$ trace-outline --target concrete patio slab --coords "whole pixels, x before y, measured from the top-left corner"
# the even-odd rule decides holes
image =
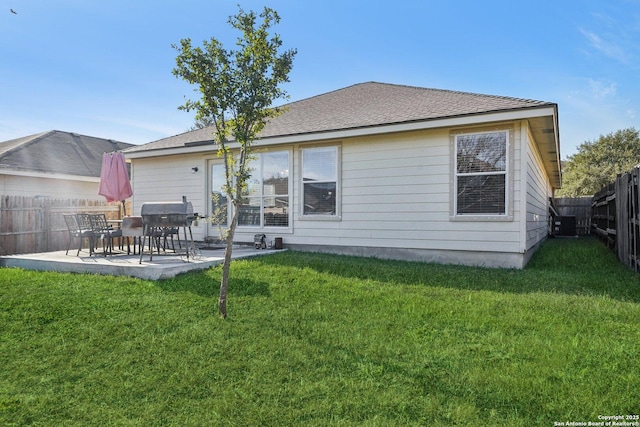
[[[190,257],[188,261],[184,255],[171,253],[154,254],[151,260],[148,253],[144,253],[140,264],[140,255],[129,255],[122,253],[106,256],[100,254],[89,256],[88,252],[82,251],[78,257],[75,250],[71,251],[66,255],[64,251],[41,253],[0,256],[0,267],[13,267],[27,270],[83,273],[134,277],[151,280],[156,280],[174,277],[178,274],[190,271],[207,269],[213,266],[224,263],[224,250],[220,249],[213,250],[203,249],[194,257]],[[262,250],[247,246],[234,247],[232,255],[234,259],[243,258],[279,252],[275,250]]]

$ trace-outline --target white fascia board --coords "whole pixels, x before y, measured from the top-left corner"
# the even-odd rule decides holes
[[[338,130],[324,131],[320,132],[269,137],[262,139],[258,139],[254,142],[254,146],[264,146],[310,142],[334,139],[342,139],[356,137],[413,131],[448,127],[471,126],[486,123],[515,120],[556,115],[555,109],[552,105],[538,108],[532,108],[494,113],[478,114],[446,118],[403,123]],[[129,153],[124,153],[126,157],[131,159],[206,152],[217,151],[217,147],[213,142],[209,144],[202,144]],[[230,148],[239,148],[239,143],[229,145]]]
[[[190,154],[208,152],[218,152],[218,146],[212,142],[209,144],[205,143],[201,144],[170,148],[162,148],[145,151],[128,153],[123,153],[126,159],[134,159],[156,157],[184,154]],[[237,144],[230,144],[229,148],[236,148],[240,146]]]
[[[393,133],[423,130],[447,127],[472,126],[486,123],[518,120],[535,117],[555,116],[555,111],[553,107],[547,107],[545,108],[520,110],[498,113],[473,115],[415,122],[385,125],[332,131],[267,138],[261,141],[256,141],[256,145],[268,145],[311,142],[319,140],[336,139]]]
[[[80,176],[76,175],[64,174],[49,173],[33,171],[23,171],[7,169],[0,169],[0,175],[7,175],[16,176],[31,177],[49,179],[68,180],[72,181],[87,182],[93,182],[98,183],[100,179],[97,177]]]

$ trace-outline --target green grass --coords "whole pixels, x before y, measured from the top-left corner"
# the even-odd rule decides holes
[[[640,405],[640,277],[617,262],[613,254],[595,240],[548,240],[523,271],[460,267],[287,252],[233,263],[229,300],[230,318],[223,322],[216,314],[219,269],[191,273],[160,282],[121,278],[0,269],[0,425],[62,425],[241,426],[249,425],[386,426],[410,425],[521,426],[552,426],[555,421],[598,421],[598,415],[639,414]]]

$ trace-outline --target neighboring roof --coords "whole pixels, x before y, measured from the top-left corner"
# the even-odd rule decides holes
[[[260,135],[261,139],[383,126],[427,121],[473,115],[555,106],[556,104],[547,102],[507,97],[379,83],[375,82],[367,82],[358,84],[285,105],[285,112],[268,123]],[[130,148],[124,153],[132,153],[183,147],[211,141],[214,129],[209,127],[200,129]]]
[[[100,177],[103,153],[108,152],[121,151],[134,145],[127,143],[55,130],[45,132],[3,142],[0,142],[0,174],[4,168],[15,171],[38,173],[73,175],[91,177]]]

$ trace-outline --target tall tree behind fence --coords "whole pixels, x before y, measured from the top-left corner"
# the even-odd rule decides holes
[[[594,196],[593,207],[593,218],[594,230],[599,237],[609,247],[615,251],[620,261],[626,264],[635,270],[640,272],[640,168],[634,168],[633,170],[618,177],[615,182],[606,186]]]
[[[121,202],[109,203],[97,200],[71,199],[55,199],[44,197],[0,196],[0,255],[56,251],[66,249],[68,244],[68,234],[63,215],[67,213],[105,213],[108,219],[119,219],[123,217]]]

